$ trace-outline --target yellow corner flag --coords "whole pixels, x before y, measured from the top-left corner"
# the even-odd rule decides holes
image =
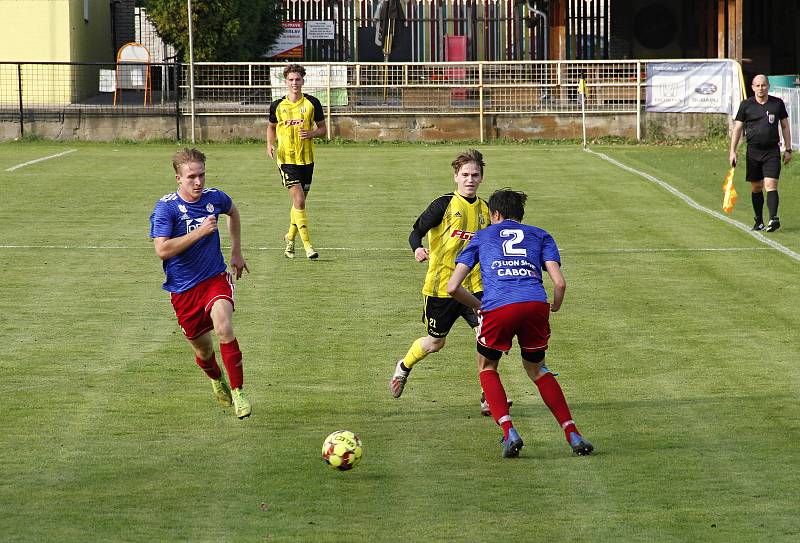
[[[577,91],[580,98],[581,103],[585,102],[589,95],[588,87],[585,79],[581,78],[579,81]]]
[[[730,214],[735,206],[738,196],[733,183],[733,180],[735,168],[731,167],[723,182],[723,203],[722,208],[725,213]]]

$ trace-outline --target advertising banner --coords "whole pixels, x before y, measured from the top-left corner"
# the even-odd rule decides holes
[[[647,64],[646,103],[646,110],[654,112],[690,112],[735,114],[742,97],[738,74],[734,63],[726,61],[720,62],[656,62]]]
[[[304,54],[303,41],[303,33],[304,25],[302,21],[282,21],[283,31],[274,45],[266,52],[264,56],[270,58],[279,58],[302,59]]]
[[[323,106],[327,106],[328,98],[327,66],[305,66],[306,74],[304,78],[303,92],[315,96]],[[330,66],[331,106],[342,106],[348,104],[347,85],[347,66]],[[272,100],[276,100],[287,94],[287,90],[282,67],[270,67],[270,84],[272,88]]]

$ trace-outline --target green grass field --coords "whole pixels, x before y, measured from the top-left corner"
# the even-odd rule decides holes
[[[320,145],[308,210],[319,261],[283,258],[282,239],[290,203],[261,145],[206,145],[208,184],[228,191],[242,212],[244,253],[252,272],[238,283],[235,327],[244,355],[246,385],[255,412],[244,422],[218,407],[175,321],[149,235],[149,215],[156,200],[175,187],[170,158],[176,144],[0,143],[2,318],[0,458],[0,540],[11,542],[162,541],[775,542],[800,539],[800,433],[797,259],[800,248],[800,165],[786,167],[781,183],[781,230],[768,236],[786,251],[689,205],[662,187],[573,146],[485,145],[486,177],[480,195],[507,185],[530,194],[526,220],[552,232],[561,249],[568,290],[563,310],[555,315],[548,364],[559,376],[578,426],[597,448],[593,457],[574,457],[513,351],[500,365],[517,427],[527,443],[519,459],[501,459],[498,427],[478,413],[479,388],[470,329],[457,323],[444,350],[418,364],[401,399],[390,398],[387,385],[394,363],[425,330],[419,321],[424,265],[416,264],[406,242],[413,220],[434,197],[453,189],[450,162],[463,145]],[[633,168],[651,174],[710,210],[720,211],[726,155],[724,147],[620,146],[593,148]],[[362,435],[365,458],[352,472],[336,472],[322,463],[319,450],[327,433],[344,427]],[[750,227],[752,212],[743,166],[736,175],[740,199],[732,218]],[[71,149],[77,152],[7,171],[20,164]]]

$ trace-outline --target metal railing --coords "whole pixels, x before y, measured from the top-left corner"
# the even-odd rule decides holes
[[[25,136],[25,126],[37,121],[59,119],[72,115],[95,116],[175,116],[178,121],[181,113],[181,90],[180,83],[183,79],[181,64],[101,63],[39,62],[0,62],[0,122],[17,121],[20,127],[20,135]]]
[[[769,93],[782,99],[785,103],[789,117],[789,122],[793,149],[800,149],[800,88],[778,87],[771,87]],[[783,140],[781,144],[783,147]]]
[[[521,61],[512,62],[416,63],[345,63],[303,64],[307,71],[303,91],[315,95],[326,108],[326,117],[345,116],[428,115],[479,116],[480,133],[483,138],[485,117],[490,115],[551,114],[580,114],[582,109],[577,90],[580,79],[586,79],[589,92],[585,112],[593,114],[636,114],[638,123],[644,92],[643,62],[633,61]],[[281,78],[284,64],[256,63],[195,63],[195,115],[266,115],[271,101],[283,96],[287,90]],[[180,85],[186,96],[189,84],[185,81]]]
[[[589,90],[587,113],[636,113],[643,96],[643,63],[635,61],[520,61],[514,62],[415,63],[347,63],[303,64],[307,71],[304,91],[316,95],[329,109],[330,115],[413,115],[434,113],[444,115],[580,113],[581,108],[577,93],[578,81],[586,78]],[[271,101],[285,95],[286,88],[281,79],[284,64],[254,63],[195,63],[195,107],[199,114],[264,115]],[[182,80],[181,85],[185,96],[188,83]]]
[[[432,63],[304,63],[307,72],[304,91],[316,95],[326,109],[326,117],[347,116],[404,116],[415,115],[478,116],[482,137],[484,120],[487,116],[508,115],[575,115],[583,112],[578,93],[579,80],[586,79],[588,90],[585,114],[635,114],[638,127],[646,92],[647,61],[623,60],[619,61],[531,61]],[[189,116],[193,104],[195,115],[267,116],[271,102],[285,94],[286,88],[282,78],[283,63],[194,63],[195,98],[192,105],[189,90],[189,71],[183,64],[150,64],[151,96],[146,100],[140,75],[138,81],[119,79],[121,65],[93,63],[40,63],[0,62],[0,121],[18,121],[23,135],[25,125],[38,118],[71,115],[105,115],[174,116],[180,132],[180,116]],[[109,86],[109,76],[113,85],[125,87],[114,92]]]
[[[547,26],[539,17],[550,11],[545,2],[512,0],[411,0],[400,4],[404,21],[396,26],[397,59],[416,62],[439,62],[453,59],[447,56],[446,38],[454,36],[465,36],[467,47],[465,59],[480,61],[545,60]],[[329,39],[309,39],[304,42],[304,61],[353,62],[377,60],[372,55],[376,11],[381,2],[377,0],[318,0],[312,1],[282,0],[282,15],[284,20],[301,22],[330,21],[334,24],[334,36]],[[590,59],[609,59],[610,13],[610,0],[566,0],[564,4],[567,58]]]

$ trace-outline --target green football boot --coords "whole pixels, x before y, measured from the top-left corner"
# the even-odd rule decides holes
[[[250,416],[251,412],[251,405],[245,396],[241,388],[236,388],[231,391],[236,415],[240,420]]]
[[[230,388],[222,377],[220,379],[212,380],[212,387],[216,400],[224,407],[230,407],[233,401]]]

